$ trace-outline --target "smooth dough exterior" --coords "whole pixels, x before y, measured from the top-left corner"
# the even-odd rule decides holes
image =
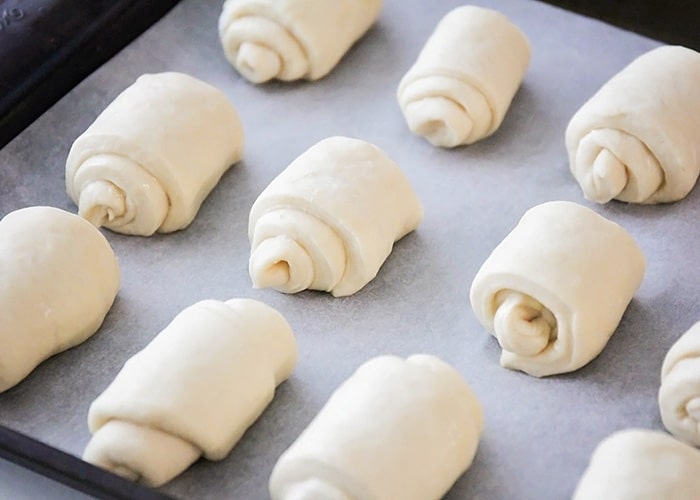
[[[458,478],[472,463],[483,428],[483,416],[480,404],[460,374],[453,368],[436,357],[428,355],[415,355],[406,359],[390,356],[380,356],[365,363],[335,391],[316,417],[277,462],[270,477],[269,490],[273,500],[321,499],[328,500],[426,500],[442,498]]]
[[[169,72],[142,75],[110,103],[82,135],[74,141],[67,159],[65,177],[67,193],[79,209],[79,214],[97,226],[103,226],[120,233],[148,236],[156,232],[167,233],[185,228],[193,221],[202,203],[228,168],[241,159],[243,147],[243,129],[235,108],[220,90],[191,76],[180,73]]]
[[[448,148],[474,143],[494,133],[501,125],[529,66],[531,54],[530,43],[522,31],[498,11],[475,6],[462,6],[451,11],[440,21],[420,53],[417,60],[400,82],[397,93],[399,105],[411,131],[425,138],[434,145]]]
[[[261,83],[274,79],[288,81],[303,79],[316,80],[325,76],[333,69],[348,50],[376,22],[382,7],[382,0],[225,0],[218,24],[219,36],[227,59],[243,77],[254,83]]]
[[[90,406],[88,417],[89,428],[93,435],[82,456],[85,460],[129,479],[150,486],[163,485],[186,469],[202,455],[209,460],[222,460],[272,400],[277,386],[289,377],[296,362],[297,352],[295,340],[290,326],[279,312],[263,303],[249,299],[233,299],[228,301],[204,300],[185,309],[141,351],[129,359],[111,384]]]
[[[98,330],[114,301],[120,287],[120,271],[116,257],[108,242],[99,230],[78,216],[53,207],[37,206],[17,210],[6,215],[0,222],[0,331],[0,392],[7,390],[21,381],[43,361],[51,356],[83,342]]]
[[[423,207],[401,169],[377,147],[361,140],[343,137],[330,137],[314,145],[295,160],[265,188],[252,206],[249,218],[249,237],[251,244],[249,271],[255,288],[271,287],[286,293],[294,293],[307,289],[327,291],[338,297],[354,294],[373,279],[392,250],[394,243],[419,225],[423,217]]]
[[[700,451],[662,432],[638,429],[630,429],[616,432],[602,441],[596,448],[591,457],[589,465],[581,477],[573,495],[573,500],[658,500],[662,499],[677,500],[697,500],[700,489]]]
[[[661,371],[661,382],[658,395],[659,408],[663,423],[667,430],[677,438],[696,446],[700,446],[700,322],[694,325],[676,341],[666,354]]]
[[[621,226],[576,203],[560,201],[541,204],[527,211],[517,225],[496,248],[483,264],[473,281],[470,294],[472,308],[479,322],[496,337],[502,348],[501,365],[539,377],[573,371],[585,365],[600,353],[617,327],[629,303],[642,281],[645,270],[645,257],[635,241]]]
[[[700,53],[680,46],[662,46],[640,56],[601,87],[571,118],[565,134],[571,172],[579,183],[586,199],[604,204],[613,199],[626,202],[650,204],[673,202],[684,198],[693,188],[700,172]]]

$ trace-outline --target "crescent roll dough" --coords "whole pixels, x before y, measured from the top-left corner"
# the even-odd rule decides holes
[[[492,134],[500,127],[512,100],[522,81],[530,62],[530,44],[525,35],[502,14],[493,10],[474,6],[462,6],[451,11],[441,20],[423,48],[415,63],[400,82],[397,95],[400,106],[409,127],[415,134],[423,136],[434,145],[448,148],[473,143]]]
[[[414,355],[405,360],[394,356],[381,356],[366,362],[332,394],[325,406],[287,451],[279,459],[272,472],[269,487],[272,500],[314,499],[337,500],[424,500],[441,498],[458,478],[472,463],[483,428],[483,416],[480,404],[458,372],[438,358],[428,355]]]
[[[658,395],[658,399],[662,420],[666,429],[678,438],[695,446],[700,446],[700,370],[698,364],[700,357],[700,322],[694,325],[674,343],[666,355],[661,369],[661,383]]]
[[[392,250],[394,242],[416,228],[423,218],[423,209],[410,184],[398,166],[377,147],[361,140],[342,137],[332,137],[317,143],[292,162],[260,195],[253,205],[249,216],[249,237],[252,247],[248,268],[255,288],[271,287],[288,294],[307,289],[329,291],[335,296],[351,295],[359,290],[375,277],[379,269]]]
[[[243,146],[243,130],[236,111],[223,93],[210,85],[185,74],[171,72],[143,75],[117,97],[73,144],[67,159],[66,170],[66,192],[78,206],[81,215],[97,226],[104,226],[116,232],[148,236],[157,231],[167,233],[187,227],[195,217],[201,204],[227,169],[241,158]]]
[[[39,363],[51,356],[81,343],[97,331],[111,307],[119,289],[120,273],[116,258],[108,242],[96,228],[78,216],[56,208],[40,206],[20,209],[6,215],[0,222],[0,371],[0,393],[21,382]]]
[[[585,365],[599,354],[618,325],[630,301],[641,283],[645,270],[644,255],[631,236],[621,227],[583,206],[571,202],[557,201],[542,204],[528,210],[514,229],[496,248],[481,267],[473,281],[470,294],[471,305],[477,318],[484,327],[497,338],[502,348],[501,365],[507,368],[516,369],[538,377],[573,371]]]
[[[695,184],[700,170],[700,155],[697,148],[700,143],[700,53],[680,46],[665,46],[653,50],[639,57],[611,79],[576,112],[566,129],[566,141],[571,171],[581,187],[586,198],[603,204],[613,199],[629,202],[650,204],[677,201],[686,196]]]
[[[573,496],[573,500],[658,500],[662,499],[677,500],[697,500],[700,489],[700,451],[672,438],[663,432],[635,429],[616,432],[601,442],[594,451],[587,469],[580,479]]]
[[[317,80],[329,73],[348,50],[376,22],[382,7],[382,0],[225,0],[219,20],[219,35],[226,57],[241,75],[253,83],[261,83],[273,79],[289,81],[301,79]]]
[[[129,359],[111,384],[90,406],[88,420],[90,431],[94,434],[82,455],[85,460],[129,479],[151,486],[162,485],[182,472],[202,455],[209,460],[222,460],[272,400],[276,386],[289,377],[296,362],[296,344],[291,328],[281,314],[263,303],[248,299],[233,299],[226,302],[204,300],[185,309],[141,351]]]

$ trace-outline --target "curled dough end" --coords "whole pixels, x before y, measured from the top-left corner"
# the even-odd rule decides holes
[[[553,314],[545,307],[533,298],[518,292],[511,291],[500,293],[505,296],[498,308],[494,317],[494,330],[499,343],[504,350],[523,356],[534,356],[542,352],[556,337],[556,320]]]
[[[442,97],[429,97],[408,104],[404,111],[410,131],[424,137],[432,144],[436,146],[450,148],[466,144],[474,126],[473,121],[460,105],[448,98]]]
[[[269,287],[285,293],[296,293],[309,287],[314,277],[314,266],[311,258],[304,248],[293,239],[282,234],[264,240],[252,252],[249,263],[249,272],[255,288],[265,288]]]
[[[667,430],[677,438],[695,446],[700,446],[700,373],[698,361],[700,357],[700,322],[694,325],[677,340],[665,356],[661,372],[661,382],[658,394],[658,400],[660,412],[663,423]]]
[[[245,42],[241,44],[236,57],[235,65],[239,72],[248,80],[254,83],[264,83],[276,77],[280,72],[282,68],[282,61],[277,53],[261,44],[250,42]]]
[[[152,487],[157,487],[169,481],[186,469],[199,458],[201,451],[189,442],[154,428],[144,427],[126,421],[110,420],[96,432],[84,451],[83,459],[88,462],[128,479]]]

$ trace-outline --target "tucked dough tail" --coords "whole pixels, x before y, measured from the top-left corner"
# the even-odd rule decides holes
[[[272,400],[276,386],[289,377],[296,362],[296,344],[290,327],[281,314],[265,304],[249,299],[233,299],[226,302],[205,300],[186,308],[140,352],[129,359],[111,384],[90,406],[88,423],[93,436],[84,452],[83,459],[130,479],[151,486],[162,485],[178,475],[201,456],[213,460],[223,459]]]
[[[700,489],[700,451],[661,432],[638,429],[631,429],[617,432],[602,441],[596,448],[591,457],[590,462],[580,479],[573,495],[573,500],[657,500],[662,499],[685,500],[697,500]]]
[[[377,357],[365,363],[335,391],[316,417],[277,462],[270,478],[269,487],[272,500],[294,500],[309,499],[342,500],[371,499],[384,500],[418,500],[442,497],[462,473],[470,466],[475,455],[483,428],[483,414],[479,402],[456,370],[436,357],[428,355],[414,355],[406,359],[390,356]]]
[[[201,204],[227,169],[241,158],[243,147],[243,129],[235,109],[222,92],[208,84],[185,74],[169,72],[141,76],[118,96],[73,143],[66,162],[66,187],[68,195],[78,206],[79,214],[97,226],[103,226],[120,233],[148,236],[156,232],[171,232],[187,227],[195,217]]]
[[[504,367],[520,370],[535,376],[544,376],[576,370],[586,364],[599,354],[618,325],[625,310],[642,281],[645,269],[644,255],[631,236],[621,227],[583,206],[570,202],[559,201],[541,204],[529,210],[505,239],[501,242],[484,263],[473,280],[470,293],[471,305],[478,320],[498,341],[502,348],[501,363]]]
[[[418,135],[423,136],[434,145],[448,148],[473,143],[494,133],[500,126],[529,65],[530,59],[530,45],[525,35],[502,14],[493,10],[474,6],[463,6],[452,10],[441,20],[423,48],[416,62],[401,80],[397,93],[398,101],[410,129]]]
[[[566,131],[566,146],[568,150],[570,169],[587,199],[603,204],[613,199],[627,202],[652,204],[677,201],[685,197],[695,184],[700,170],[700,157],[697,153],[697,145],[700,141],[700,52],[677,46],[664,46],[643,54],[603,85],[571,118]]]
[[[696,323],[674,343],[665,357],[661,372],[661,383],[658,395],[659,408],[664,425],[668,431],[678,438],[695,446],[700,446],[700,323]]]
[[[261,83],[274,79],[289,81],[301,79],[317,80],[329,73],[353,44],[374,24],[381,10],[382,0],[260,0],[226,0],[219,21],[219,34],[226,58],[242,76],[254,83]]]
[[[288,294],[307,289],[330,291],[335,297],[354,294],[373,279],[392,250],[394,243],[419,225],[423,216],[423,207],[401,169],[377,147],[361,140],[343,137],[332,137],[317,143],[292,162],[260,195],[251,208],[249,220],[249,237],[251,244],[249,271],[255,288],[271,287]]]

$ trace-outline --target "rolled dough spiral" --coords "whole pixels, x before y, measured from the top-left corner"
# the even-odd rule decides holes
[[[589,465],[581,477],[573,495],[573,500],[658,500],[662,499],[683,500],[696,500],[700,489],[700,451],[661,432],[638,429],[630,429],[616,432],[602,441],[596,448],[591,457]]]
[[[235,108],[221,91],[206,83],[181,73],[168,72],[141,76],[109,105],[73,144],[68,156],[65,175],[67,193],[78,206],[81,215],[97,226],[103,226],[117,232],[147,236],[157,231],[167,233],[187,227],[195,217],[202,203],[227,169],[241,158],[243,146],[243,130]]]
[[[249,219],[249,238],[252,245],[248,271],[256,288],[271,287],[286,293],[293,293],[308,289],[330,291],[335,297],[354,294],[373,279],[392,250],[394,242],[415,229],[423,218],[423,207],[401,169],[377,147],[362,140],[343,137],[330,137],[314,145],[295,160],[265,188],[252,206]]]
[[[566,146],[568,150],[570,169],[587,199],[604,204],[613,199],[627,202],[651,204],[677,201],[685,197],[695,185],[700,169],[700,53],[681,46],[663,46],[643,54],[603,85],[571,118],[566,131]]]
[[[301,79],[316,80],[322,78],[332,70],[347,51],[377,21],[382,5],[382,0],[225,0],[219,20],[219,34],[226,58],[242,76],[255,84],[274,79],[289,81]]]
[[[571,202],[557,201],[541,204],[527,211],[512,232],[498,245],[479,270],[473,281],[470,294],[471,305],[479,322],[497,338],[502,348],[501,365],[539,377],[576,370],[597,356],[617,327],[625,310],[642,281],[645,270],[645,257],[635,241],[622,227],[587,208]]]
[[[280,313],[263,303],[249,299],[233,299],[228,301],[204,300],[185,309],[141,351],[129,359],[109,386],[89,407],[88,424],[93,435],[84,452],[85,460],[129,479],[150,486],[162,485],[181,473],[202,455],[209,460],[222,460],[273,399],[276,387],[290,376],[296,362],[297,350],[292,330]]]
[[[400,82],[397,93],[399,104],[411,131],[424,137],[434,145],[448,148],[473,143],[492,134],[499,128],[522,81],[530,62],[530,44],[525,35],[502,14],[493,10],[474,6],[463,6],[450,11],[439,23],[423,48],[417,60]]]
[[[0,392],[7,390],[22,380],[43,361],[51,356],[83,342],[100,328],[118,293],[120,282],[120,271],[116,257],[106,238],[93,226],[78,216],[53,207],[38,206],[20,209],[6,215],[0,222],[0,341]]]
[[[436,357],[428,355],[415,355],[405,359],[392,356],[380,356],[365,363],[333,393],[324,407],[275,465],[269,483],[271,498],[275,500],[316,499],[335,500],[421,500],[442,498],[461,474],[470,466],[475,455],[483,428],[483,414],[479,402],[456,370]]]

